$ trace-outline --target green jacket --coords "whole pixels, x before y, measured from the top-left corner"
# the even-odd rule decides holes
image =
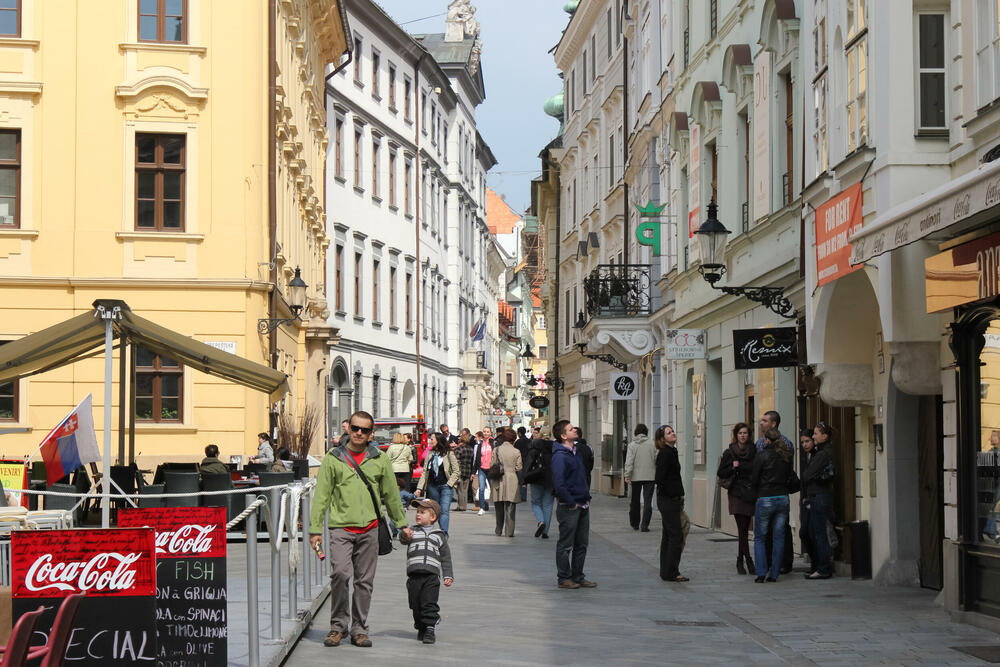
[[[223,462],[216,457],[206,457],[201,462],[199,467],[201,474],[222,474],[229,475],[229,470]]]
[[[320,466],[312,505],[309,530],[311,534],[322,534],[322,524],[325,511],[329,508],[328,527],[335,528],[367,526],[379,516],[374,507],[368,489],[348,459],[350,455],[345,446],[337,446],[326,454]],[[397,527],[407,526],[407,522],[389,457],[374,446],[370,445],[360,466],[375,492],[387,509],[389,516]]]

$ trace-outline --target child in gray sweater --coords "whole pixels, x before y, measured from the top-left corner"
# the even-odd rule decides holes
[[[453,584],[452,562],[446,534],[434,525],[441,512],[440,505],[432,499],[421,498],[412,500],[411,506],[417,508],[416,522],[411,539],[400,537],[400,541],[407,545],[407,585],[409,605],[413,613],[415,627],[418,631],[417,638],[425,644],[432,644],[436,641],[434,627],[440,619],[438,602],[441,580],[447,588]]]

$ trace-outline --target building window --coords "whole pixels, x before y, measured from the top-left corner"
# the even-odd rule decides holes
[[[395,111],[396,107],[396,69],[393,65],[389,65],[388,70],[388,103],[390,110]]]
[[[372,197],[375,198],[379,197],[379,143],[377,139],[372,142]]]
[[[587,52],[585,49],[583,53],[582,66],[582,91],[585,96],[588,89],[589,78],[588,80],[588,61]]]
[[[372,417],[379,418],[380,388],[380,377],[378,374],[374,374],[372,380]]]
[[[20,37],[20,28],[21,0],[0,0],[0,35],[10,37]]]
[[[547,346],[541,345],[538,349],[538,359],[547,359]],[[545,327],[540,327],[543,328]]]
[[[18,227],[20,223],[20,130],[2,130],[0,134],[0,227]]]
[[[814,74],[819,72],[827,67],[826,29],[825,18],[819,18],[813,31],[814,47]]]
[[[377,99],[380,98],[379,82],[380,57],[379,53],[373,47],[371,58],[372,80],[372,96]]]
[[[846,51],[847,71],[847,152],[850,153],[867,143],[867,107],[866,103],[867,81],[867,61],[865,0],[848,0],[848,30]]]
[[[335,254],[335,310],[338,312],[343,312],[343,281],[344,259],[344,247],[337,244]]]
[[[335,144],[334,149],[335,165],[335,177],[342,180],[344,178],[343,173],[343,132],[344,120],[337,118],[335,124]]]
[[[396,267],[390,267],[389,284],[389,306],[390,310],[389,315],[389,327],[396,328],[396,314],[397,306],[396,293],[397,271]]]
[[[590,52],[591,60],[591,82],[593,83],[596,79],[596,35],[591,35],[591,48]]]
[[[362,188],[361,179],[361,164],[362,142],[362,131],[355,131],[354,152],[354,186],[358,188]]]
[[[184,231],[184,219],[185,136],[173,134],[141,134],[136,134],[136,192],[135,229],[150,230]]]
[[[354,410],[356,411],[361,410],[361,392],[362,372],[358,369],[354,374]]]
[[[185,43],[187,41],[186,28],[187,0],[139,0],[138,27],[138,36],[140,41]],[[10,5],[19,4],[19,0],[3,0],[0,4],[0,9],[10,11]]]
[[[0,384],[0,421],[18,421],[18,389],[19,381],[15,380],[7,383]],[[1,346],[10,341],[0,341]]]
[[[389,157],[388,176],[388,196],[389,206],[393,208],[397,207],[396,192],[396,172],[397,156],[395,151],[390,151]]]
[[[389,415],[391,416],[396,414],[396,387],[397,381],[395,377],[390,378],[389,385],[389,403],[388,407],[389,411]]]
[[[412,274],[408,273],[407,272],[405,280],[405,293],[404,297],[405,301],[405,323],[406,331],[409,332],[413,331],[412,324]]]
[[[946,128],[945,52],[944,14],[918,14],[918,42],[919,130],[941,130]]]
[[[420,100],[421,130],[423,134],[427,135],[427,94],[425,91],[421,91]]]
[[[362,307],[361,303],[362,289],[362,253],[355,253],[354,280],[354,304],[355,310],[354,314],[357,318],[362,316]]]
[[[412,215],[411,202],[412,165],[411,161],[407,159],[404,169],[404,211],[406,215]]]
[[[377,260],[373,260],[373,270],[372,277],[373,281],[372,300],[372,318],[373,322],[379,322],[380,320],[379,302],[380,284],[380,262]]]
[[[709,0],[709,22],[710,38],[714,38],[717,34],[718,30],[718,0]]]
[[[354,80],[356,84],[363,85],[361,80],[362,68],[362,49],[363,45],[360,36],[355,36],[354,43]]]
[[[997,64],[1000,57],[1000,20],[998,3],[994,0],[976,0],[976,15],[975,19],[977,90],[977,102],[979,107],[984,107],[1000,96],[1000,72]]]
[[[412,120],[411,113],[412,83],[408,77],[404,77],[404,119],[408,121]]]
[[[159,354],[139,345],[136,349],[136,359],[135,416],[137,420],[149,422],[177,422],[182,420],[182,401],[183,367],[178,361]]]
[[[607,31],[607,59],[610,60],[612,56],[613,42],[613,27],[612,10],[610,7],[607,11],[606,21]]]
[[[782,76],[784,91],[786,112],[785,121],[785,173],[783,185],[783,193],[784,205],[789,205],[793,198],[794,185],[793,170],[794,160],[793,155],[794,139],[793,90],[792,76],[789,69]]]

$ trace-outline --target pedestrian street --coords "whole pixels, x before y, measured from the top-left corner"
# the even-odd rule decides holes
[[[328,630],[329,606],[325,604],[285,664],[291,666],[337,663],[376,665],[427,664],[588,665],[628,664],[693,665],[985,664],[981,660],[952,647],[1000,647],[1000,638],[991,632],[955,622],[934,602],[937,592],[913,587],[875,587],[871,581],[837,577],[823,581],[804,581],[805,563],[796,556],[795,570],[775,583],[755,584],[752,576],[739,576],[735,570],[736,541],[731,536],[692,526],[679,569],[692,581],[680,584],[662,582],[658,577],[659,514],[648,533],[633,532],[627,523],[627,500],[601,495],[594,497],[586,576],[600,584],[596,589],[557,590],[554,557],[557,528],[553,525],[551,540],[532,538],[534,523],[528,503],[517,506],[517,535],[512,539],[494,536],[494,516],[451,512],[451,542],[456,584],[440,591],[441,616],[436,646],[418,643],[407,604],[402,549],[380,559],[370,617],[372,648],[356,648],[345,641],[337,648],[323,648],[322,641]]]

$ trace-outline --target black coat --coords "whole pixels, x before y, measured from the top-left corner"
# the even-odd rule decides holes
[[[756,499],[751,482],[753,464],[757,453],[753,442],[748,442],[743,452],[740,452],[738,445],[732,443],[723,453],[717,472],[717,476],[722,479],[733,479],[728,491],[728,495],[730,499],[730,513],[748,514],[753,512],[733,512],[733,499],[752,505]],[[733,467],[733,461],[739,461],[739,467]]]
[[[817,444],[807,457],[803,457],[803,461],[801,479],[803,499],[820,493],[830,493],[832,485],[832,455],[829,443],[825,443],[821,446]]]
[[[552,441],[541,439],[532,440],[526,454],[523,458],[523,470],[525,474],[525,482],[531,484],[540,484],[549,489],[553,489],[552,472]],[[532,469],[536,464],[536,460],[540,461],[540,471],[532,474]]]
[[[589,445],[585,439],[582,438],[574,443],[578,449],[583,460],[586,474],[586,480],[589,488],[591,484],[592,471],[595,464],[595,456],[593,450]]]
[[[671,498],[684,496],[684,489],[681,477],[681,470],[678,453],[676,448],[668,445],[660,449],[656,457],[655,468],[656,494],[661,497]]]
[[[786,462],[770,445],[756,454],[751,479],[751,485],[756,498],[788,495],[788,483],[793,470],[791,458]]]

